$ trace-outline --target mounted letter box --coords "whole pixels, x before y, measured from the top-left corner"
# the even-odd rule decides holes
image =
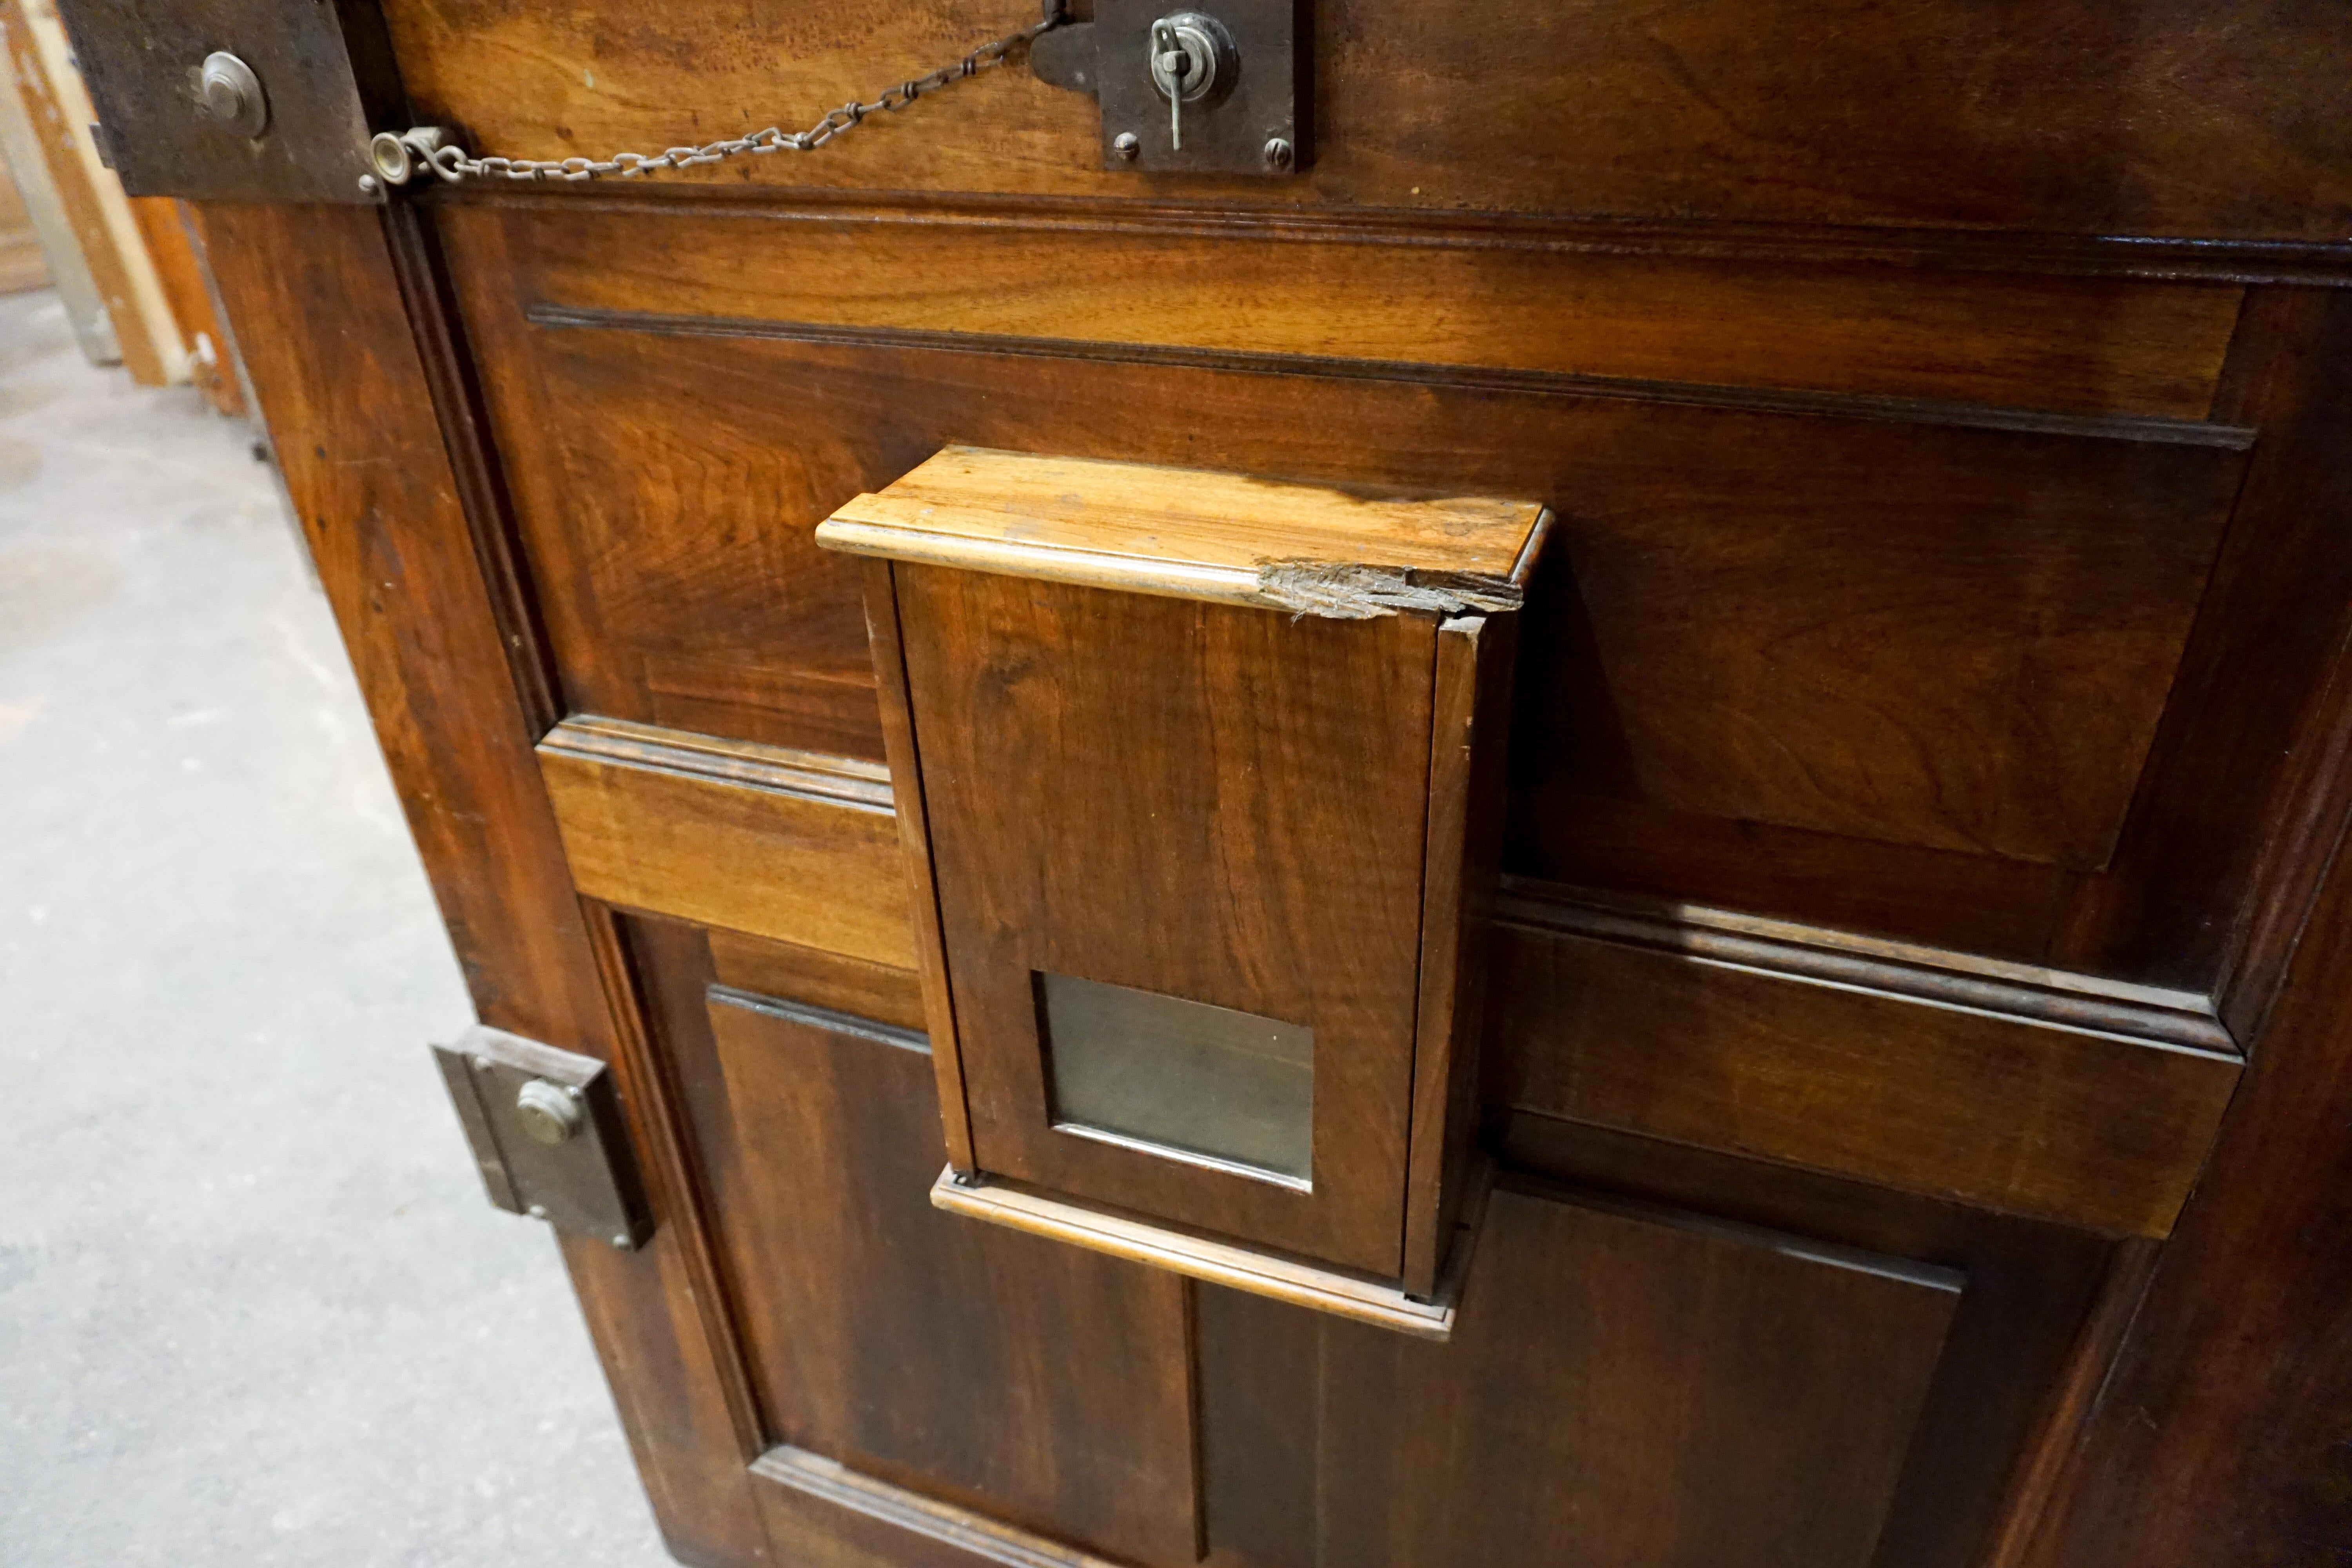
[[[866,598],[896,795],[921,930],[926,1004],[950,1160],[933,1194],[940,1206],[1412,1331],[1444,1336],[1481,1194],[1472,1140],[1486,906],[1491,894],[1515,616],[1549,514],[1535,502],[1480,498],[1392,499],[1219,473],[951,447],[819,526],[819,543],[869,557]]]

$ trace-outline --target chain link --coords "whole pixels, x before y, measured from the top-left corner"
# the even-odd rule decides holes
[[[739,155],[814,151],[856,126],[872,114],[898,111],[924,95],[1003,62],[1013,50],[1067,22],[1066,0],[1045,0],[1041,21],[982,45],[953,64],[887,88],[870,102],[855,100],[829,111],[807,130],[788,134],[773,125],[742,137],[719,140],[700,146],[673,147],[656,155],[623,152],[608,159],[532,160],[471,156],[463,148],[442,141],[438,128],[419,126],[401,134],[387,132],[375,137],[372,151],[376,168],[389,184],[405,184],[418,163],[453,184],[469,177],[580,181],[604,177],[634,178],[664,171],[719,163]]]

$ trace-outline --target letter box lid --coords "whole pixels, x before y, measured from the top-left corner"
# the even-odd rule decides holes
[[[1475,496],[1413,499],[1223,472],[950,446],[877,493],[860,494],[816,529],[819,545],[853,553],[1167,596],[1203,599],[1349,620],[1408,612],[1441,616],[1516,609],[1551,514],[1538,501]]]

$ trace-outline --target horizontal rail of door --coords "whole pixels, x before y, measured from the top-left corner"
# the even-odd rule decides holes
[[[1522,892],[1509,902],[1495,954],[1491,1089],[1526,1110],[2114,1234],[2166,1235],[2186,1199],[2242,1068],[2229,1039],[2195,999],[2048,973],[2023,977],[1960,954],[1922,949],[1869,950],[1843,934],[1780,925],[1762,939],[1661,914],[1634,916]],[[541,742],[539,752],[579,891],[600,901],[855,963],[869,974],[910,974],[917,963],[904,869],[887,784],[874,764],[604,719],[572,718]]]

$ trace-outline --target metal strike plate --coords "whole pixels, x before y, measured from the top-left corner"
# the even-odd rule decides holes
[[[385,193],[371,169],[368,148],[373,124],[404,122],[404,100],[376,0],[58,0],[105,134],[103,138],[128,194],[202,199],[351,204],[381,203]],[[250,75],[250,85],[221,66],[220,57],[235,59]]]
[[[477,1026],[455,1046],[433,1047],[491,1202],[500,1208],[546,1220],[561,1230],[601,1239],[622,1250],[635,1250],[654,1230],[634,1165],[611,1075],[602,1062],[486,1026]]]
[[[1299,0],[1097,0],[1094,21],[1066,26],[1039,37],[1030,49],[1033,72],[1049,84],[1095,94],[1100,106],[1103,167],[1108,170],[1287,177],[1308,162],[1307,66]],[[1206,89],[1171,105],[1167,69],[1156,66],[1165,51],[1154,47],[1154,24],[1179,23],[1187,40],[1197,37],[1196,17],[1223,44]]]

